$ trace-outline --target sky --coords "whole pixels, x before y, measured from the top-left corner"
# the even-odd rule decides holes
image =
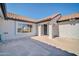
[[[79,13],[79,3],[8,3],[6,4],[7,12],[10,12],[24,16],[36,19],[40,19],[54,14],[57,13],[61,13],[62,15],[66,15],[75,13]]]

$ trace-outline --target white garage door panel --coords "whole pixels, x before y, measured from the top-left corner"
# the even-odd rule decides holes
[[[74,25],[69,24],[61,25],[59,25],[59,33],[60,37],[68,37],[75,38],[79,38],[79,23],[78,23]]]

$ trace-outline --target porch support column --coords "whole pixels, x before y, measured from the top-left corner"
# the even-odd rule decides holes
[[[41,36],[42,34],[42,25],[38,25],[38,36]]]
[[[52,24],[49,24],[49,38],[52,39],[54,37],[53,26]]]

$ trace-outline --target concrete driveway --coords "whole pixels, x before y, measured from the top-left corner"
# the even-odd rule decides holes
[[[44,43],[40,42],[36,40],[31,39],[30,37],[25,37],[27,38],[22,38],[14,40],[11,40],[0,42],[0,56],[75,56],[75,54],[71,53],[68,52],[57,48],[53,46],[48,45]]]

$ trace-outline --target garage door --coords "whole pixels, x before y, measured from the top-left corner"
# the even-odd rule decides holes
[[[75,38],[79,38],[79,23],[78,22],[74,24],[68,23],[59,24],[59,36],[62,37],[64,37]]]

